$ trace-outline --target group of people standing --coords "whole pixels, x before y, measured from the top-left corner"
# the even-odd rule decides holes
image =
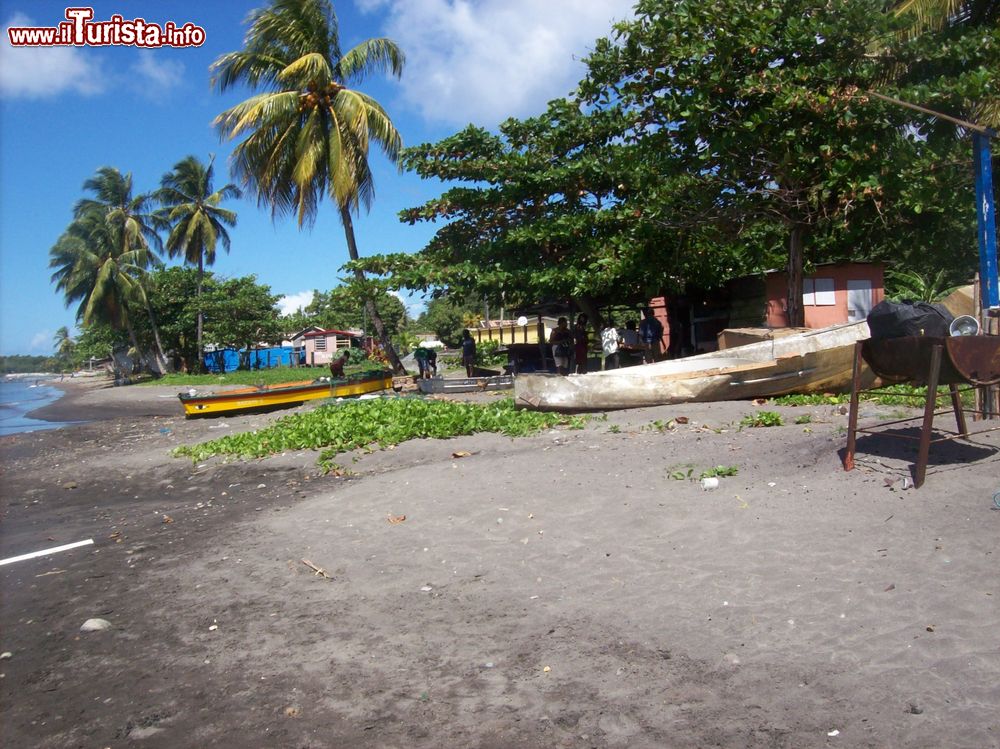
[[[652,308],[646,308],[643,313],[643,318],[637,327],[635,321],[628,321],[624,328],[616,328],[610,316],[601,332],[601,344],[604,357],[604,369],[611,369],[620,367],[620,350],[641,352],[645,364],[660,360],[662,348],[663,324],[656,318]],[[558,373],[564,375],[569,374],[575,362],[575,373],[585,374],[588,369],[589,336],[587,327],[589,316],[581,312],[571,330],[566,317],[560,317],[549,338],[553,357]]]
[[[418,366],[420,379],[428,379],[437,376],[437,351],[433,348],[418,346],[414,351],[414,357]],[[469,330],[465,329],[462,336],[461,344],[463,365],[465,366],[468,377],[473,377],[476,366],[476,343]]]

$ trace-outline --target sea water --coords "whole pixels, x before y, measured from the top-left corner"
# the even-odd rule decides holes
[[[0,437],[15,433],[57,428],[65,426],[65,422],[47,421],[29,418],[26,414],[53,402],[62,396],[62,390],[46,385],[46,379],[30,377],[13,379],[3,378],[0,382]]]

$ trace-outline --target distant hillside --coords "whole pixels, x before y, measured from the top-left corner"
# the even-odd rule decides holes
[[[0,372],[7,373],[48,372],[56,372],[58,364],[54,357],[40,356],[14,355],[12,356],[0,356]]]

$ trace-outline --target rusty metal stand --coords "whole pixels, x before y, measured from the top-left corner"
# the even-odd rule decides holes
[[[862,428],[857,427],[860,397],[862,392],[877,393],[879,389],[861,390],[861,372],[863,364],[862,341],[855,343],[855,355],[851,395],[847,443],[843,464],[847,472],[855,467],[856,433],[879,434],[891,438],[918,440],[918,453],[915,465],[914,486],[918,488],[924,483],[931,444],[971,436],[967,428],[965,413],[961,403],[961,390],[954,384],[949,384],[952,410],[955,415],[958,432],[932,440],[934,416],[949,413],[949,410],[936,411],[937,393],[944,347],[940,345],[933,346],[928,371],[924,380],[927,386],[923,416],[896,420],[879,424],[880,429]],[[922,417],[922,424],[919,437],[882,431],[887,427],[912,421]],[[976,434],[998,430],[992,428],[973,433]]]

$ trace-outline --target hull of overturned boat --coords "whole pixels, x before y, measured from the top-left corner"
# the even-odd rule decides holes
[[[687,358],[583,375],[524,374],[515,377],[515,401],[520,407],[559,411],[588,411],[633,408],[680,403],[746,399],[798,393],[837,392],[850,388],[855,342],[869,336],[867,322],[835,326]]]

